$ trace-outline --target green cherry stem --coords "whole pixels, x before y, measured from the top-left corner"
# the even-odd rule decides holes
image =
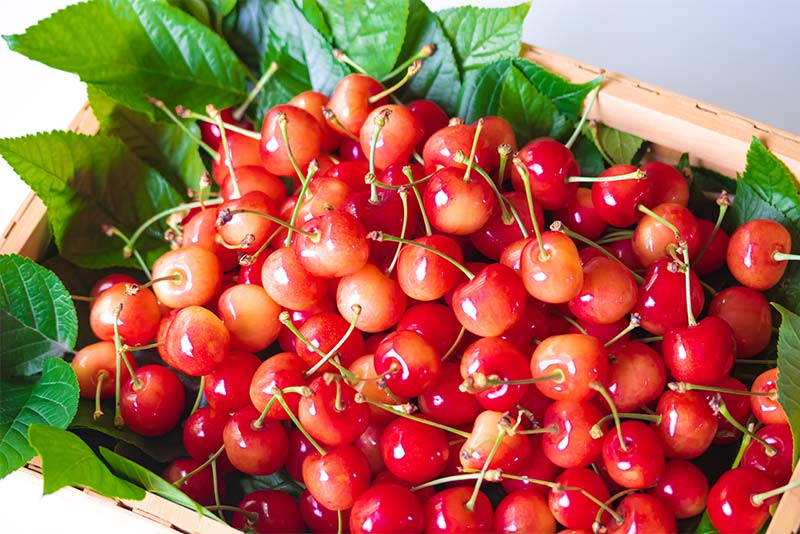
[[[388,121],[392,110],[387,108],[382,110],[379,114],[374,117],[375,129],[371,138],[369,154],[369,172],[371,176],[376,176],[375,159],[375,154],[380,133]],[[370,193],[369,202],[374,205],[380,202],[377,191],[377,187],[375,184],[375,180],[370,180]]]
[[[203,470],[208,467],[222,454],[225,449],[223,444],[215,453],[211,455],[208,459],[193,470],[177,480],[171,484],[177,488],[180,488],[185,481],[191,478]]]
[[[628,447],[623,437],[621,429],[621,423],[619,413],[614,402],[605,386],[601,383],[596,381],[590,384],[590,388],[594,390],[605,400],[611,411],[621,449],[624,451],[628,451]]]
[[[287,154],[299,180],[301,183],[305,180],[305,176],[297,163],[290,145],[288,134],[288,127],[287,127],[289,120],[285,112],[278,112],[277,121]]]
[[[152,97],[148,97],[149,102],[154,106],[159,109],[182,130],[186,135],[200,146],[214,161],[218,161],[220,156],[219,152],[215,150],[202,140],[202,138],[189,129],[183,121],[170,110],[166,106],[162,101]]]
[[[694,264],[696,265],[707,251],[719,229],[726,213],[731,202],[730,197],[726,191],[722,190],[716,201],[719,208],[718,216],[714,226],[708,238],[694,259]]]
[[[775,251],[772,256],[772,259],[777,262],[778,261],[793,261],[800,260],[800,255],[796,254],[783,253],[779,251]]]
[[[274,388],[273,395],[281,405],[291,420],[311,444],[320,455],[325,456],[327,452],[307,431],[302,425],[286,402],[283,397],[283,393],[279,388]],[[288,391],[289,387],[285,389]]]
[[[403,209],[402,222],[400,235],[401,239],[406,237],[408,218],[408,194],[406,188],[402,188],[397,192],[400,197]],[[400,253],[402,247],[402,243],[397,243],[392,260],[385,272],[386,277],[390,277],[398,261]]]
[[[612,345],[618,341],[626,335],[635,329],[640,326],[641,320],[641,315],[638,313],[632,313],[629,324],[615,336],[605,343],[604,346],[606,348]]]
[[[426,59],[435,53],[436,49],[436,45],[432,43],[424,45],[411,57],[399,65],[380,80],[383,83],[397,76],[408,69],[408,67],[416,61]]]
[[[123,257],[127,259],[133,256],[141,269],[146,275],[149,280],[151,277],[151,273],[146,263],[138,250],[134,248],[132,240],[117,228],[115,226],[107,225],[102,225],[101,229],[108,237],[117,237],[123,241],[124,245],[122,252]]]
[[[497,375],[485,375],[484,373],[478,372],[468,375],[459,386],[459,390],[466,393],[478,393],[499,385],[520,385],[533,384],[551,380],[560,383],[565,380],[565,376],[562,370],[556,370],[554,373],[534,378],[507,380],[500,379]]]
[[[653,414],[631,413],[618,413],[618,417],[628,419],[640,420],[659,424],[662,416]],[[590,428],[590,436],[595,439],[598,439],[604,435],[602,428],[603,426],[614,419],[613,414],[608,414],[602,418]]]
[[[677,241],[682,241],[682,237],[680,232],[676,226],[666,219],[658,214],[654,212],[646,206],[642,204],[637,204],[636,209],[644,214],[653,218],[673,232],[674,236]]]
[[[204,388],[206,376],[202,375],[200,378],[198,389],[198,393],[197,394],[191,410],[190,415],[194,414],[199,408],[204,392]]]
[[[292,240],[293,228],[296,228],[301,206],[308,192],[309,185],[312,179],[318,170],[318,165],[315,159],[309,165],[306,178],[301,181],[301,187],[299,191],[298,196],[289,221],[289,225],[286,238],[284,242],[284,246],[290,246]]]
[[[158,221],[172,214],[190,210],[196,208],[201,208],[209,206],[216,205],[223,203],[225,199],[219,198],[214,199],[185,203],[160,212],[152,216],[144,222],[134,231],[125,247],[125,251],[131,251],[134,244],[149,227]]]
[[[95,409],[93,413],[93,420],[97,420],[104,415],[101,404],[101,393],[102,387],[104,383],[110,376],[107,370],[104,369],[97,373],[97,382],[95,394]]]
[[[223,156],[229,172],[229,176],[233,187],[231,198],[235,199],[241,197],[241,194],[238,183],[227,137],[227,132],[222,119],[219,113],[214,106],[208,104],[206,111],[218,128],[220,133],[221,144],[223,148]]]
[[[343,514],[341,510],[337,510],[337,534],[342,534],[343,532]]]
[[[411,403],[396,405],[390,405],[369,399],[360,393],[356,393],[355,401],[359,403],[365,403],[401,417],[425,424],[437,428],[466,439],[470,438],[470,433],[442,424],[436,422],[431,420],[425,419],[412,415],[415,408]]]
[[[611,166],[615,165],[616,163],[608,154],[603,146],[599,136],[600,124],[594,120],[589,120],[587,127],[592,135],[593,140],[596,147],[605,161]]]
[[[475,484],[472,495],[465,505],[466,509],[471,512],[473,511],[477,501],[481,487],[491,462],[499,447],[502,440],[508,433],[508,424],[502,424],[501,422],[498,434],[492,447],[484,463]]]
[[[596,100],[600,89],[599,84],[589,95],[589,100],[574,131],[569,139],[564,145],[569,149],[571,149],[577,139]]]
[[[217,463],[215,458],[211,463],[212,479],[213,490],[214,496],[215,505],[219,506],[221,504],[218,480]],[[224,520],[224,517],[221,510],[218,510],[218,514],[220,518]]]
[[[230,209],[226,208],[219,211],[219,214],[216,222],[216,226],[219,227],[223,226],[229,222],[233,216],[240,213],[253,214],[267,219],[281,226],[311,239],[319,239],[319,234],[305,231],[284,221],[278,217],[256,210],[243,208],[235,209]]]
[[[473,480],[479,479],[482,477],[481,472],[476,472],[472,473],[468,473],[443,477],[420,484],[411,488],[410,491],[415,492],[426,488],[448,483],[453,482]],[[493,481],[493,476],[491,470],[486,473],[484,478],[490,481]],[[498,480],[500,479],[500,474],[498,470],[495,470],[494,476],[497,476]]]
[[[415,60],[408,67],[404,76],[398,82],[378,93],[369,97],[367,102],[371,105],[374,105],[382,99],[392,94],[406,84],[408,80],[416,74],[420,69],[423,63],[419,60]]]
[[[574,319],[565,314],[561,313],[556,313],[556,315],[563,319],[569,324],[575,328],[582,334],[586,335],[588,334],[587,330]]]
[[[124,420],[121,413],[121,360],[125,359],[121,350],[121,343],[119,339],[118,328],[118,318],[124,304],[120,303],[114,312],[114,328],[115,356],[116,360],[115,365],[115,407],[114,426],[121,429],[124,425]]]
[[[259,79],[251,90],[242,104],[234,110],[232,114],[234,119],[238,121],[241,120],[250,105],[268,82],[279,69],[279,65],[273,61]]]
[[[712,398],[709,404],[713,411],[723,416],[725,420],[744,435],[748,435],[750,439],[758,442],[763,446],[768,457],[773,457],[777,454],[777,450],[768,443],[765,440],[748,429],[736,420],[729,411],[725,402],[720,393],[716,393]]]
[[[512,161],[521,177],[524,187],[531,221],[538,244],[539,248],[539,261],[547,261],[550,257],[550,253],[545,250],[539,226],[535,216],[530,179],[530,174],[527,168],[519,158],[515,157]]]
[[[418,247],[439,256],[449,262],[457,268],[470,280],[474,279],[475,275],[463,265],[450,256],[434,248],[417,242],[412,240],[404,239],[394,236],[389,235],[379,231],[372,231],[367,234],[367,238],[379,242],[388,241]]]
[[[503,143],[497,147],[497,151],[499,156],[499,163],[497,181],[497,187],[498,189],[502,188],[505,177],[506,170],[509,156],[513,150],[511,144]]]
[[[351,132],[343,125],[335,114],[331,109],[327,108],[323,108],[322,112],[325,119],[329,122],[334,125],[336,130],[343,134],[356,143],[360,142],[359,138]]]
[[[616,230],[611,232],[610,232],[597,241],[598,244],[603,245],[611,243],[625,239],[630,239],[633,235],[633,231],[629,230]]]
[[[298,329],[291,319],[289,312],[284,310],[279,315],[279,320],[299,341],[303,343],[322,358],[328,358],[328,355],[307,339]],[[327,360],[343,376],[348,383],[354,383],[358,381],[358,377],[340,364],[335,356],[331,357]]]
[[[575,240],[579,241],[593,248],[608,258],[617,262],[630,272],[638,284],[642,285],[645,281],[643,277],[631,269],[626,265],[621,260],[599,244],[589,239],[578,233],[571,230],[564,225],[562,221],[554,221],[550,226],[550,230],[561,232]]]
[[[206,115],[201,114],[185,108],[179,105],[176,109],[176,113],[183,118],[188,118],[216,124],[216,120],[208,112],[208,108]],[[225,130],[237,133],[256,140],[261,140],[261,134],[234,124],[226,122],[223,119],[222,124]]]
[[[335,49],[331,52],[336,60],[349,66],[355,70],[362,74],[368,74],[366,70],[358,64],[353,61],[343,50],[339,49]]]
[[[124,353],[123,346],[119,332],[119,316],[123,309],[123,304],[121,301],[114,310],[113,319],[113,329],[115,349],[119,357],[125,365],[129,373],[134,386],[133,385],[134,390],[141,390],[141,383],[136,376],[135,371],[132,366],[127,357],[121,357]]]
[[[404,173],[408,180],[416,199],[420,209],[420,212],[425,230],[426,236],[430,236],[432,232],[431,226],[426,212],[424,207],[424,203],[421,194],[415,185],[412,173],[412,169],[410,165],[407,165],[402,168],[402,172]]]
[[[773,401],[777,401],[777,390],[773,390],[768,392],[755,392],[747,390],[741,390],[725,388],[714,386],[699,385],[685,382],[674,381],[667,384],[670,390],[680,393],[688,391],[703,391],[734,395],[755,396],[766,397]]]
[[[751,501],[754,505],[759,506],[766,500],[775,496],[781,495],[795,488],[800,487],[800,479],[798,479],[785,485],[766,492],[751,496]]]
[[[651,343],[661,341],[663,340],[663,336],[650,336],[646,337],[637,339],[635,340],[642,343]]]
[[[455,351],[461,342],[467,330],[462,326],[456,338],[441,359],[442,362],[446,361]]]
[[[469,158],[466,162],[466,167],[463,179],[466,183],[470,181],[470,175],[473,167],[475,155],[477,150],[477,145],[483,128],[484,122],[483,118],[481,118],[477,121]],[[458,163],[464,163],[462,154],[461,161],[459,161],[455,158],[453,159]],[[494,187],[494,182],[489,178],[489,180]]]
[[[305,377],[309,377],[313,375],[327,362],[335,355],[348,339],[353,332],[355,331],[357,322],[363,308],[358,304],[354,304],[350,307],[353,314],[347,330],[337,343],[312,367],[304,373]]]
[[[523,233],[527,233],[525,228],[516,211],[506,197],[502,195],[494,181],[482,167],[470,160],[469,164],[471,168],[481,176],[487,183],[492,190],[501,210],[501,220],[506,225],[510,225],[516,222]],[[457,163],[467,163],[466,159],[461,151],[457,151],[453,156],[453,160]],[[513,211],[508,211],[510,206]]]
[[[689,326],[695,326],[697,322],[692,309],[691,296],[691,286],[690,282],[691,280],[690,262],[687,243],[684,241],[680,243],[679,247],[682,251],[684,267],[685,289],[686,295],[687,321]]]
[[[640,169],[636,169],[635,171],[621,175],[600,177],[580,176],[570,176],[565,180],[569,183],[583,183],[606,182],[622,181],[634,179],[638,180],[647,178],[646,172]]]

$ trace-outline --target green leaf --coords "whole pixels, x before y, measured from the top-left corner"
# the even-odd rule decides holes
[[[35,451],[31,448],[27,437],[28,427],[32,424],[41,424],[63,429],[67,427],[77,409],[79,390],[76,376],[70,365],[62,360],[53,358],[45,362],[41,377],[37,383],[32,386],[29,382],[17,381],[0,383],[2,398],[0,414],[0,479],[22,466],[35,455]]]
[[[634,135],[611,128],[602,124],[597,124],[594,126],[586,126],[584,130],[599,148],[610,159],[612,164],[631,164],[634,158],[644,142],[644,140]]]
[[[406,31],[406,23],[409,13],[409,0],[320,0],[320,5],[331,28],[336,45],[369,74],[379,79],[390,72],[396,61],[402,47]]]
[[[200,513],[219,521],[221,520],[178,489],[172,484],[145,468],[134,462],[104,447],[99,447],[100,454],[116,474],[140,486],[148,491],[188,508],[196,509]]]
[[[2,363],[0,367],[0,375],[7,377],[17,375],[32,375],[40,372],[47,359],[61,356],[74,348],[77,335],[77,314],[69,294],[56,275],[27,258],[15,255],[0,255],[0,346],[2,350]]]
[[[70,432],[51,427],[32,424],[28,430],[28,437],[31,444],[41,458],[44,488],[43,494],[49,494],[67,486],[76,486],[90,489],[106,497],[138,500],[144,499],[146,493],[143,489],[113,475],[103,462],[99,460],[91,448],[78,437]]]
[[[77,412],[69,427],[71,429],[87,429],[101,433],[134,446],[141,451],[160,463],[165,463],[186,455],[182,442],[182,433],[180,429],[176,429],[165,435],[154,438],[144,437],[126,428],[118,429],[113,424],[113,404],[109,402],[103,406],[105,415],[97,420],[93,418],[94,408],[94,401],[87,399],[80,399]]]
[[[573,119],[579,118],[581,114],[583,103],[588,94],[602,82],[603,77],[599,76],[593,80],[580,84],[574,84],[556,74],[549,71],[543,67],[525,59],[518,58],[513,60],[514,64],[540,92],[548,98],[561,112],[565,113]]]
[[[470,70],[501,59],[519,56],[523,22],[530,7],[529,1],[511,7],[490,9],[467,6],[448,9],[437,12],[446,34],[452,43],[458,64],[463,71]]]
[[[295,0],[295,2],[302,11],[305,18],[312,26],[330,42],[332,42],[333,38],[330,27],[327,22],[317,0]]]
[[[511,68],[511,61],[504,60],[489,64],[478,70],[472,70],[465,74],[459,100],[459,110],[458,115],[468,123],[471,123],[482,117],[497,114],[503,82]]]
[[[101,135],[89,136],[61,131],[17,138],[0,140],[0,154],[23,180],[34,190],[48,208],[48,218],[56,244],[62,256],[78,265],[93,268],[136,265],[133,260],[122,258],[122,243],[119,239],[106,237],[100,229],[103,224],[113,225],[129,235],[145,220],[163,210],[177,205],[182,199],[165,179],[133,155],[118,138]],[[165,226],[159,224],[150,228],[135,245],[151,261],[168,249],[162,237]]]
[[[148,0],[93,0],[70,6],[41,21],[23,34],[4,37],[11,49],[55,68],[78,74],[84,82],[95,85],[114,99],[132,108],[152,115],[154,111],[146,95],[156,96],[172,108],[178,104],[201,110],[209,103],[223,109],[244,99],[245,94],[244,71],[234,53],[220,37],[191,16],[171,6]]]
[[[458,107],[458,97],[461,84],[461,80],[452,48],[439,20],[421,0],[411,0],[404,44],[397,63],[401,63],[414,56],[423,45],[432,44],[436,45],[436,51],[432,56],[424,60],[422,68],[403,88],[399,93],[400,99],[407,102],[416,99],[428,99],[434,101],[442,107],[448,115],[456,114]]]
[[[126,144],[131,151],[165,177],[176,191],[182,191],[188,188],[198,189],[199,179],[206,169],[199,154],[199,144],[177,125],[173,124],[154,122],[148,115],[135,111],[116,102],[97,88],[90,86],[87,91],[92,111],[100,123],[101,132],[118,137]],[[199,137],[199,129],[196,124],[187,122],[187,127]]]
[[[548,136],[557,138],[562,136],[571,129],[567,120],[543,94],[539,92],[521,71],[512,64],[501,86],[497,115],[507,118],[519,142],[524,143],[531,139],[542,136]]]
[[[247,476],[242,478],[240,484],[245,494],[260,490],[269,489],[282,491],[291,495],[298,499],[304,488],[304,486],[291,477],[285,469],[281,469],[275,473],[265,476]]]
[[[774,301],[772,304],[781,316],[777,347],[778,355],[778,378],[777,382],[778,400],[786,413],[791,427],[794,445],[794,451],[792,463],[794,469],[800,456],[800,317]]]
[[[238,0],[209,0],[209,3],[216,14],[221,17],[227,16],[236,6]]]
[[[572,150],[574,156],[579,165],[581,175],[588,176],[597,176],[605,170],[605,162],[601,154],[594,143],[594,142],[581,133],[573,145]]]

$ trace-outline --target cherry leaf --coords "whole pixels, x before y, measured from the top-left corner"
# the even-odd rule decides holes
[[[786,413],[791,427],[794,445],[793,469],[800,457],[800,317],[781,305],[773,302],[773,306],[781,315],[781,324],[779,331],[777,347],[778,355],[778,377],[777,381],[778,401]]]

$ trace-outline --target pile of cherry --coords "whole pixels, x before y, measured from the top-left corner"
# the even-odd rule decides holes
[[[212,178],[221,187],[213,194],[206,178],[193,203],[173,209],[172,249],[155,262],[148,285],[119,274],[101,280],[92,292],[91,327],[101,341],[79,351],[73,362],[84,397],[100,399],[117,397],[115,421],[145,436],[163,435],[181,422],[187,458],[172,461],[164,476],[205,506],[231,512],[233,526],[257,532],[555,532],[559,524],[573,532],[676,532],[676,521],[707,511],[719,531],[758,531],[791,473],[792,440],[786,416],[776,400],[776,368],[767,369],[749,387],[730,375],[736,358],[754,358],[769,344],[773,329],[769,305],[762,293],[782,277],[791,246],[787,230],[770,220],[751,220],[729,237],[716,223],[697,218],[687,207],[689,194],[685,177],[667,164],[615,165],[593,179],[583,177],[569,147],[552,139],[534,139],[518,150],[512,129],[503,118],[487,117],[471,125],[451,119],[432,101],[390,105],[382,84],[358,73],[342,79],[330,98],[310,91],[268,111],[259,136],[229,112],[210,110],[202,129],[205,148],[216,158]],[[278,490],[255,491],[234,507],[224,505],[224,474],[232,469],[263,476],[283,468],[306,487],[299,501]],[[713,445],[741,440],[750,440],[740,464],[712,484],[692,461]],[[204,405],[187,414],[184,387],[170,367],[201,380]],[[714,292],[698,279],[726,266],[741,285]],[[166,364],[137,367],[131,351],[155,346]],[[484,489],[501,485],[506,495],[493,507]],[[729,201],[723,192],[719,202],[722,215]],[[286,177],[296,192],[287,197]]]

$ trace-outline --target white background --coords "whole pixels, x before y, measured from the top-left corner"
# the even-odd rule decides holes
[[[535,0],[525,25],[524,41],[673,90],[792,132],[800,132],[800,109],[796,96],[800,87],[800,69],[796,55],[800,47],[800,33],[796,29],[800,4],[792,0],[774,0],[756,3],[749,0],[650,0]],[[74,75],[59,72],[12,53],[0,42],[0,138],[65,128],[86,98],[84,89]],[[4,532],[74,532],[106,534],[110,520],[106,508],[78,509],[54,497],[40,498],[40,488],[28,478],[13,476],[0,481],[0,500],[4,513],[0,528]],[[17,33],[73,0],[0,0],[0,34]],[[4,229],[28,190],[0,159],[0,230]],[[114,524],[114,534],[144,532],[142,526]],[[465,3],[440,0],[426,0],[434,9]],[[516,1],[471,2],[482,5],[511,5]]]

